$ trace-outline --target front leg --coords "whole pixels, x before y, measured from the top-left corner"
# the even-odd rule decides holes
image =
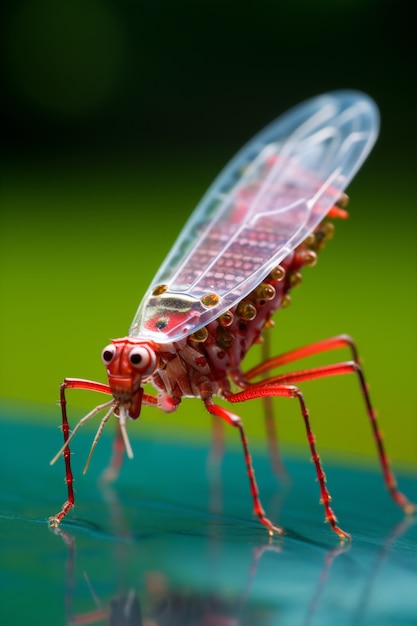
[[[49,518],[49,525],[56,528],[69,511],[73,508],[75,501],[73,487],[73,476],[70,459],[71,455],[69,445],[70,441],[80,426],[102,409],[112,404],[113,400],[97,407],[81,420],[74,431],[71,436],[67,415],[65,390],[69,388],[91,390],[111,395],[110,389],[108,385],[88,380],[73,378],[68,378],[63,381],[60,388],[60,401],[62,417],[62,430],[64,438],[64,445],[51,462],[52,465],[62,453],[64,456],[68,496],[61,509],[58,513]]]
[[[71,466],[71,457],[70,444],[73,438],[81,426],[83,425],[102,410],[108,407],[108,410],[101,422],[92,446],[84,471],[86,471],[93,451],[105,424],[111,416],[114,410],[117,410],[117,404],[114,398],[103,404],[97,406],[78,422],[71,434],[68,420],[66,407],[67,403],[65,393],[67,389],[82,389],[112,395],[109,385],[89,380],[74,378],[67,378],[62,383],[60,389],[60,401],[62,417],[62,430],[64,438],[64,444],[60,450],[51,461],[53,465],[62,454],[65,462],[65,478],[68,494],[67,499],[62,506],[60,511],[49,518],[49,526],[57,528],[62,520],[75,505],[75,500],[73,486],[73,474]],[[122,435],[119,423],[118,421],[118,426],[112,460],[109,468],[110,476],[116,478],[120,468],[124,452],[120,452],[119,439]],[[142,400],[142,404],[156,406],[157,399],[147,394],[143,394]]]

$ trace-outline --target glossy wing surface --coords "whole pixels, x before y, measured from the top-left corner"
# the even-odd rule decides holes
[[[176,341],[210,322],[226,310],[232,307],[257,286],[282,259],[306,238],[325,216],[338,199],[368,154],[377,137],[379,118],[376,106],[370,98],[359,92],[334,92],[310,100],[291,110],[261,131],[230,162],[211,186],[196,208],[151,284],[132,323],[130,335],[153,339],[161,343]]]

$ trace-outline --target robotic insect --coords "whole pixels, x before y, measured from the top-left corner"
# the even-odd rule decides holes
[[[106,423],[113,414],[118,420],[115,450],[124,448],[130,458],[133,454],[126,430],[126,421],[138,419],[142,405],[157,407],[166,412],[173,412],[185,396],[200,398],[208,412],[239,430],[246,463],[255,513],[271,534],[283,531],[267,518],[262,505],[243,424],[239,416],[214,401],[217,395],[232,404],[254,399],[276,396],[294,398],[299,402],[316,471],[326,519],[342,540],[350,536],[339,527],[330,503],[330,496],[310,425],[308,411],[298,383],[311,379],[350,373],[357,373],[373,431],[386,484],[394,500],[408,513],[415,508],[398,489],[387,459],[354,343],[344,334],[264,361],[248,372],[242,371],[241,363],[251,346],[259,341],[274,312],[289,303],[289,290],[299,282],[301,267],[314,264],[317,253],[329,236],[331,225],[324,218],[343,216],[346,198],[344,190],[368,154],[377,136],[379,120],[377,108],[371,99],[362,93],[341,90],[314,98],[294,108],[260,132],[236,155],[215,181],[194,211],[143,298],[127,336],[114,341],[101,352],[108,376],[108,384],[80,379],[65,379],[61,387],[62,424],[64,445],[52,462],[64,454],[68,497],[60,512],[50,518],[50,525],[57,526],[75,503],[69,445],[79,428],[100,411],[105,410],[86,465]],[[71,435],[67,418],[65,391],[70,388],[86,389],[112,395],[111,400],[96,407],[78,423]],[[351,348],[352,357],[350,361],[272,376],[268,372],[282,365],[316,353],[332,350],[344,346]],[[157,390],[156,396],[145,393],[142,387],[149,383]],[[111,470],[116,473],[116,462]]]

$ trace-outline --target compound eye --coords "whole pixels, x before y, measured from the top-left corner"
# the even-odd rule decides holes
[[[107,365],[112,361],[114,357],[116,352],[116,348],[114,345],[110,344],[103,349],[101,357],[104,364]]]
[[[129,356],[129,360],[132,366],[136,369],[143,375],[149,375],[154,371],[156,362],[156,356],[153,350],[148,347],[142,346],[136,346],[130,351]]]

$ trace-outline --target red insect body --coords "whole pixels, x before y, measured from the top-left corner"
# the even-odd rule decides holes
[[[340,538],[350,538],[337,524],[336,518],[329,504],[331,499],[325,483],[325,475],[315,445],[303,396],[295,384],[316,378],[357,372],[377,444],[386,483],[395,501],[407,512],[414,510],[413,505],[398,491],[395,479],[388,462],[355,347],[348,336],[340,336],[270,359],[244,374],[241,368],[241,362],[252,345],[262,340],[262,333],[276,310],[289,304],[289,291],[301,281],[300,269],[305,265],[313,265],[317,254],[333,231],[331,222],[324,222],[264,280],[262,284],[235,307],[195,333],[178,342],[159,345],[154,342],[145,342],[128,337],[113,340],[114,352],[106,356],[107,347],[103,352],[104,357],[112,356],[107,368],[109,386],[70,378],[63,383],[61,399],[64,415],[64,437],[67,442],[69,434],[66,418],[64,388],[81,388],[110,393],[114,399],[114,414],[119,415],[120,407],[124,407],[130,419],[138,418],[142,404],[156,405],[165,412],[174,412],[184,396],[202,398],[209,412],[239,429],[247,466],[255,513],[271,534],[283,532],[266,517],[260,498],[245,433],[240,418],[221,406],[214,404],[213,397],[220,396],[232,403],[274,396],[298,398],[319,483],[326,518]],[[252,383],[251,380],[270,370],[310,355],[347,346],[352,350],[353,361],[270,377],[260,383]],[[67,465],[67,480],[69,497],[61,512],[51,519],[51,525],[57,525],[74,504],[70,463],[69,446],[65,446],[64,453]],[[115,444],[115,456],[108,471],[108,478],[115,479],[120,465],[124,449],[119,431]],[[142,385],[150,381],[159,392],[156,398],[143,393]],[[232,393],[231,381],[242,388],[242,392]],[[132,353],[140,356],[139,363],[132,363]]]
[[[316,472],[326,519],[341,539],[350,537],[339,527],[330,504],[330,495],[310,424],[308,410],[298,384],[304,381],[350,373],[357,375],[376,443],[385,482],[394,500],[409,514],[416,508],[398,489],[393,472],[390,468],[355,346],[350,336],[340,335],[266,360],[245,373],[240,366],[249,349],[259,342],[275,311],[288,305],[291,290],[301,282],[300,269],[315,264],[317,254],[333,233],[333,226],[324,217],[345,218],[347,198],[342,190],[370,146],[371,136],[377,123],[374,105],[362,94],[340,93],[313,100],[282,119],[255,138],[232,162],[196,210],[152,284],[137,313],[128,336],[114,341],[103,350],[102,358],[107,370],[109,385],[78,379],[66,379],[61,386],[61,399],[64,445],[52,462],[62,454],[65,460],[68,497],[60,512],[49,520],[56,527],[74,504],[69,444],[80,427],[101,410],[108,409],[98,428],[86,467],[104,426],[113,413],[119,419],[113,458],[106,478],[113,479],[117,474],[125,448],[129,457],[133,456],[126,430],[126,419],[138,419],[142,405],[156,406],[166,412],[173,412],[184,397],[200,397],[209,413],[238,429],[242,443],[255,513],[271,534],[283,531],[267,518],[262,505],[243,424],[237,415],[214,402],[216,395],[233,404],[257,398],[264,398],[270,449],[276,449],[271,408],[267,400],[274,396],[298,399]],[[112,400],[97,407],[81,420],[70,436],[66,410],[66,388],[88,389],[112,395]],[[271,376],[269,371],[307,356],[345,347],[351,350],[351,361]],[[156,396],[145,394],[142,386],[149,383],[158,391]],[[296,128],[286,143],[281,143],[281,134],[289,128]]]

